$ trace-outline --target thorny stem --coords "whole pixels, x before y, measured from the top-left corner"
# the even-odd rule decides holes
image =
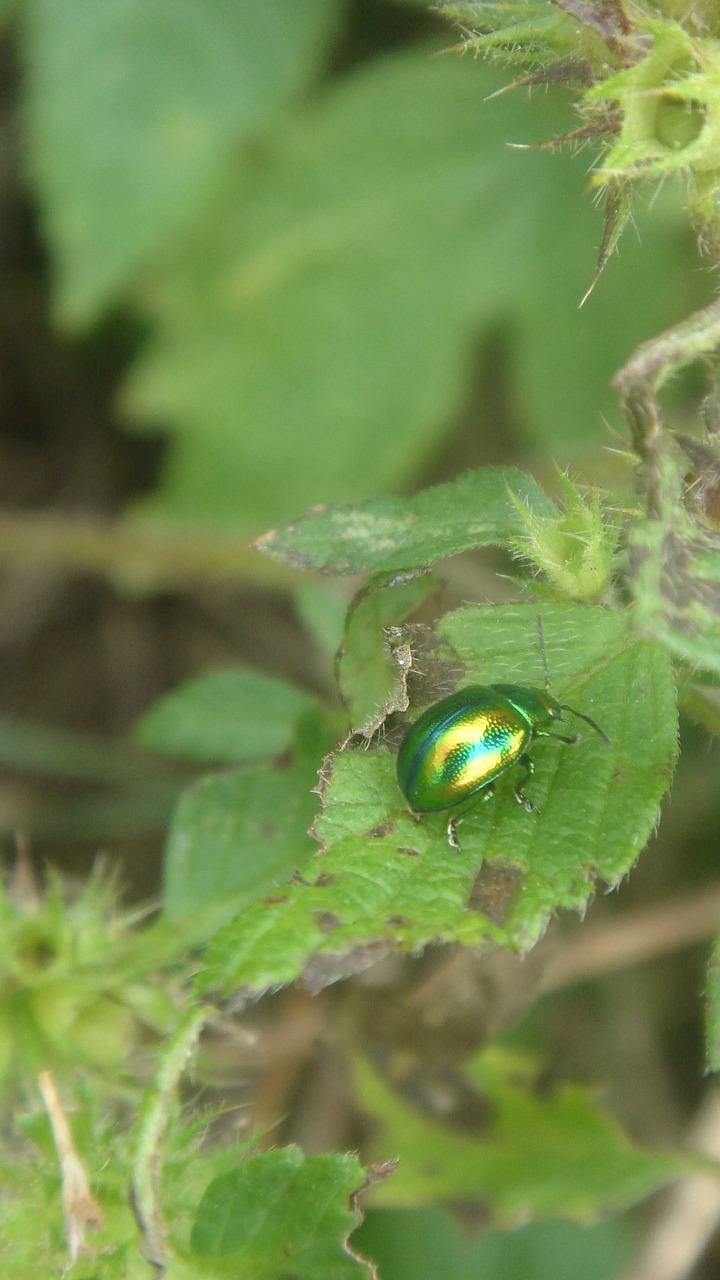
[[[662,512],[660,452],[662,429],[656,397],[660,389],[673,373],[702,357],[710,355],[720,344],[720,299],[639,346],[613,380],[613,386],[619,391],[624,412],[629,424],[636,452],[647,468],[648,476],[647,492],[648,514],[657,518]]]
[[[135,524],[60,513],[5,512],[0,515],[0,564],[34,564],[60,570],[100,573],[142,590],[159,590],[176,584],[212,580],[240,581],[253,580],[282,582],[291,579],[290,571],[252,552],[244,539],[220,532],[205,531],[175,532]]]

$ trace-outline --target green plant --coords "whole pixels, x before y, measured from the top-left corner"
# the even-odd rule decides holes
[[[170,455],[159,487],[108,546],[88,534],[86,552],[126,581],[248,563],[240,532],[258,518],[277,520],[253,549],[288,574],[366,575],[349,600],[315,583],[296,597],[321,653],[335,652],[336,686],[319,691],[238,667],[209,672],[167,695],[141,718],[134,735],[145,750],[191,762],[200,771],[181,796],[169,828],[161,916],[143,928],[117,910],[114,890],[97,880],[76,898],[58,882],[46,895],[5,891],[0,999],[0,1059],[9,1098],[24,1111],[3,1154],[5,1266],[19,1277],[63,1266],[71,1280],[166,1271],[170,1277],[370,1277],[383,1229],[401,1239],[405,1213],[481,1201],[498,1228],[565,1217],[573,1234],[546,1245],[551,1273],[561,1275],[563,1239],[616,1267],[625,1243],[586,1225],[693,1171],[718,1176],[717,1163],[694,1152],[633,1142],[587,1088],[565,1082],[543,1090],[541,1053],[515,1027],[543,985],[542,935],[560,911],[584,912],[599,887],[618,888],[652,836],[678,757],[677,691],[696,720],[717,734],[720,663],[717,402],[712,376],[692,430],[670,431],[658,398],[671,376],[712,355],[720,337],[717,302],[633,348],[662,291],[632,257],[623,287],[639,296],[633,312],[608,274],[573,327],[561,305],[589,275],[582,212],[561,159],[522,154],[504,167],[478,113],[478,65],[419,50],[361,71],[311,103],[291,127],[275,114],[306,79],[338,17],[332,3],[272,3],[263,19],[216,0],[203,18],[189,0],[171,27],[184,49],[201,39],[188,83],[159,77],[133,116],[111,180],[97,161],[98,124],[127,106],[125,81],[89,73],[73,98],[79,28],[96,55],[118,25],[134,70],[148,21],[146,7],[109,0],[94,9],[37,2],[19,16],[28,66],[30,162],[52,246],[59,321],[76,329],[123,301],[141,313],[150,335],[120,394],[125,412],[146,428],[156,416],[169,423]],[[629,220],[632,183],[676,171],[689,181],[691,214],[706,252],[717,252],[718,18],[710,3],[683,19],[675,4],[520,0],[516,5],[444,4],[468,47],[508,62],[523,84],[567,82],[583,118],[569,139],[601,141],[593,182],[604,194],[606,218],[595,283]],[[412,815],[396,783],[394,752],[409,720],[460,685],[545,684],[536,618],[541,617],[553,694],[602,726],[575,745],[540,740],[533,745],[532,813],[517,806],[511,773],[462,827],[461,849],[447,845],[444,814]],[[591,438],[609,360],[626,360],[615,380],[632,441],[607,485],[573,483],[563,471],[543,485],[519,468],[482,466],[403,498],[359,499],[363,492],[418,476],[464,391],[468,334],[514,305],[531,340],[516,357],[517,395],[544,451]],[[272,1109],[238,1126],[227,1103],[240,1062],[242,1107],[255,1106],[252,1076],[285,1060],[262,1018],[267,1009],[302,1065],[325,1052],[341,1060],[345,1093],[338,1153],[299,1150],[301,1125]],[[440,562],[492,548],[492,602],[437,610]],[[519,164],[529,186],[541,158],[558,167],[530,213],[512,196]],[[243,100],[232,79],[253,40],[271,68]],[[708,981],[708,1065],[720,1063],[718,957]],[[31,1104],[33,1075],[45,1069],[81,1110],[68,1120],[43,1074],[46,1116]],[[532,101],[539,148],[567,113],[562,103]],[[520,98],[500,97],[495,129],[504,139],[527,118]],[[528,1274],[517,1239],[488,1245],[504,1267]],[[675,213],[650,232],[643,259],[672,241]],[[82,559],[52,537],[35,545],[39,558]],[[11,554],[27,554],[31,526],[7,526]],[[285,523],[296,508],[335,489],[339,501]],[[81,198],[87,162],[102,189],[91,206]],[[32,1225],[50,1204],[48,1231],[39,1245]],[[153,532],[149,517],[181,527],[180,536]],[[376,1208],[366,1228],[348,1242],[366,1204]],[[254,428],[236,438],[238,404]],[[247,138],[242,166],[231,153],[238,133]],[[159,138],[181,157],[163,168]],[[188,1078],[208,1091],[201,1101],[188,1097]],[[115,184],[131,192],[119,218]],[[500,190],[514,217],[495,216]],[[684,279],[680,251],[666,269]],[[492,72],[480,95],[503,84]]]

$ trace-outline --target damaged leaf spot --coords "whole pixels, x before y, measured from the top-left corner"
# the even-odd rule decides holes
[[[328,933],[332,932],[340,926],[341,920],[337,915],[331,912],[323,911],[315,911],[315,920],[319,929],[323,932]]]
[[[469,908],[480,913],[496,924],[504,923],[509,903],[516,887],[523,877],[523,871],[518,867],[508,864],[484,863],[480,869],[470,892],[468,903]]]

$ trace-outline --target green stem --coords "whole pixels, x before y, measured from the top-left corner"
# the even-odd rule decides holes
[[[662,430],[656,395],[671,375],[701,357],[711,355],[720,345],[720,299],[716,301],[657,336],[640,345],[613,380],[613,385],[620,393],[623,408],[632,433],[635,450],[648,469],[648,510],[650,515],[658,517],[662,511],[660,453]]]
[[[37,563],[77,571],[98,572],[114,578],[121,578],[127,586],[147,591],[198,580],[217,579],[270,581],[279,582],[292,580],[291,571],[255,553],[242,537],[198,530],[190,532],[170,532],[142,525],[56,514],[3,513],[0,517],[0,564]]]
[[[193,1052],[209,1011],[206,1006],[192,1008],[185,1016],[166,1049],[154,1078],[146,1093],[139,1120],[136,1152],[131,1181],[131,1200],[136,1219],[143,1236],[143,1249],[146,1260],[159,1271],[165,1271],[169,1255],[166,1229],[162,1213],[160,1187],[163,1147],[172,1103],[181,1077]]]

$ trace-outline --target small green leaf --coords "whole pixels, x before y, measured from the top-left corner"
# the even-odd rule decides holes
[[[258,671],[236,667],[204,673],[162,697],[141,719],[135,729],[135,739],[147,749],[168,755],[207,764],[240,764],[276,757],[289,746],[299,716],[315,704],[312,698],[294,686]]]
[[[602,1112],[589,1089],[563,1084],[549,1094],[537,1088],[537,1074],[529,1063],[495,1046],[476,1059],[465,1071],[487,1105],[490,1117],[485,1132],[462,1134],[412,1108],[382,1081],[367,1063],[356,1062],[354,1074],[360,1104],[379,1126],[374,1149],[400,1159],[395,1177],[373,1190],[369,1199],[374,1205],[413,1206],[483,1198],[494,1225],[510,1227],[527,1221],[561,1217],[585,1224],[608,1212],[635,1203],[697,1165],[697,1157],[683,1152],[649,1151],[633,1147],[614,1120]]]
[[[507,545],[511,536],[523,533],[524,523],[517,511],[513,497],[531,512],[550,516],[555,509],[531,476],[510,468],[487,468],[465,473],[456,480],[424,490],[410,498],[384,498],[371,500],[358,506],[328,506],[308,512],[286,528],[269,532],[255,542],[256,549],[293,566],[336,574],[354,573],[364,570],[379,572],[419,569],[448,556],[490,545]]]
[[[192,1252],[212,1261],[212,1275],[250,1276],[254,1280],[335,1280],[371,1280],[375,1270],[349,1251],[346,1240],[361,1218],[350,1202],[365,1184],[365,1173],[355,1155],[320,1155],[305,1157],[297,1148],[289,1147],[250,1156],[238,1169],[221,1175],[211,1182],[200,1203],[191,1236]]]
[[[201,990],[245,988],[249,994],[302,977],[313,989],[367,966],[390,949],[414,952],[437,940],[477,945],[490,938],[523,951],[531,947],[543,933],[550,915],[559,909],[584,909],[598,879],[614,886],[633,865],[657,821],[658,806],[671,778],[677,750],[677,723],[672,672],[665,651],[632,633],[630,614],[560,604],[541,609],[554,694],[600,722],[610,745],[588,728],[575,748],[543,740],[533,745],[536,772],[528,789],[538,811],[529,815],[515,803],[510,775],[501,778],[496,796],[462,823],[460,853],[448,847],[445,813],[412,818],[396,783],[393,757],[385,751],[345,751],[326,766],[322,812],[314,827],[324,849],[301,869],[301,880],[288,886],[280,900],[256,903],[214,938],[200,982]],[[440,638],[465,667],[464,683],[518,682],[537,687],[543,684],[535,610],[527,605],[462,608],[441,621]],[[482,863],[481,888],[474,884]]]
[[[343,646],[337,662],[337,674],[344,702],[348,708],[353,729],[370,738],[391,711],[407,709],[406,669],[398,659],[398,646],[387,633],[387,629],[403,621],[438,588],[438,582],[429,574],[412,573],[388,579],[385,574],[372,580],[356,596],[348,612]]]
[[[216,186],[242,132],[261,126],[310,78],[330,32],[336,10],[335,0],[263,0],[261,6],[229,0],[175,0],[167,6],[136,0],[35,0],[26,7],[27,118],[31,168],[55,262],[57,306],[67,325],[86,324],[125,287],[131,277],[199,212]]]

